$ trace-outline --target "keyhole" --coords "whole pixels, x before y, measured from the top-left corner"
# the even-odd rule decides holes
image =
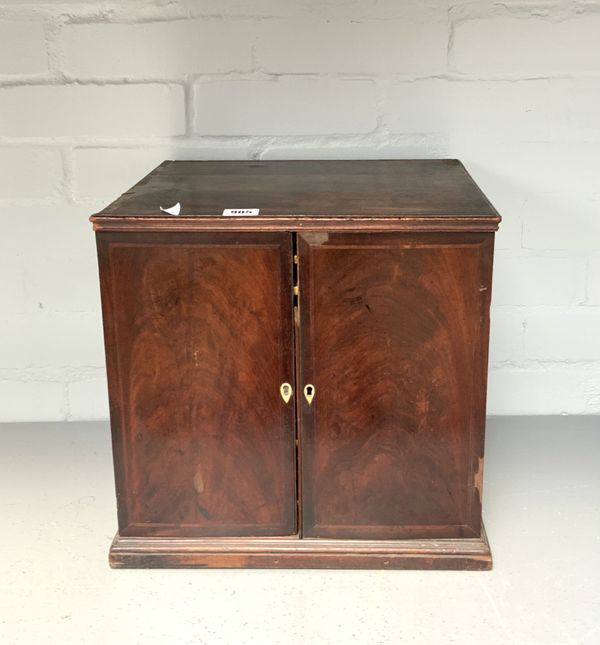
[[[315,387],[311,384],[307,384],[304,388],[304,393],[306,400],[310,406],[310,404],[311,404],[315,394]]]
[[[287,404],[291,398],[292,394],[292,388],[290,384],[286,382],[287,383],[282,383],[280,387],[280,394],[285,403]]]

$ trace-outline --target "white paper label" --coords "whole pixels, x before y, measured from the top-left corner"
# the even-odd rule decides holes
[[[257,216],[260,209],[224,209],[222,215],[225,216]]]
[[[165,208],[161,206],[159,207],[161,211],[166,213],[169,214],[177,216],[180,214],[181,209],[181,205],[178,201],[174,206],[167,208]]]

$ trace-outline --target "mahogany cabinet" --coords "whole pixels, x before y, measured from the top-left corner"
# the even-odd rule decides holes
[[[109,555],[113,567],[330,567],[490,569],[491,556],[481,519],[481,506],[489,318],[494,233],[501,218],[457,160],[369,161],[165,162],[92,219],[96,233],[101,286],[119,528]],[[182,206],[178,216],[160,210],[177,202]]]

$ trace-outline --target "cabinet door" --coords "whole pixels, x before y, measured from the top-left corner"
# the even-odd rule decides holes
[[[296,472],[294,398],[286,404],[280,394],[280,384],[294,380],[292,301],[292,251],[290,234],[122,233],[98,233],[98,241],[120,531],[123,536],[209,536],[286,535],[296,533]]]
[[[487,360],[487,344],[493,236],[488,234],[304,234],[300,236],[300,384],[315,386],[312,403],[301,397],[301,480],[303,535],[316,537],[359,538],[464,537],[480,535],[480,509]]]

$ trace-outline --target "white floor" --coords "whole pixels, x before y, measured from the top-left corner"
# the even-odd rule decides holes
[[[484,515],[495,562],[493,572],[182,570],[110,570],[106,554],[116,527],[116,517],[108,425],[104,423],[0,425],[0,500],[2,524],[0,535],[0,644],[191,644],[359,644],[396,643],[568,644],[573,643],[600,644],[600,418],[498,418],[489,420],[486,460]]]

